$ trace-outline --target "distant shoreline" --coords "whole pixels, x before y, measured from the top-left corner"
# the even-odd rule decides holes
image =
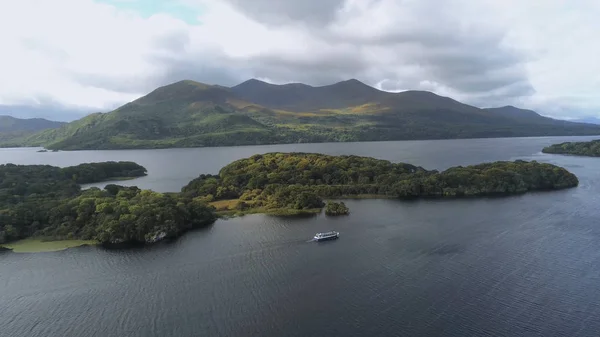
[[[543,153],[575,156],[590,157],[600,157],[600,139],[595,139],[590,141],[576,142],[562,142],[564,143],[553,144],[542,149]]]
[[[138,151],[145,150],[149,151],[154,150],[189,149],[220,148],[251,147],[256,146],[269,146],[307,144],[347,144],[370,143],[416,142],[441,141],[476,140],[505,139],[533,139],[556,138],[595,138],[600,137],[600,133],[596,135],[586,134],[588,135],[556,135],[534,136],[523,136],[485,137],[472,137],[450,138],[421,138],[409,139],[387,140],[371,140],[349,141],[335,141],[313,142],[284,142],[264,143],[252,144],[230,145],[191,146],[155,147],[138,147],[124,148],[80,149],[68,149],[57,151],[60,152],[99,151]],[[0,149],[12,149],[16,150],[21,149],[41,149],[44,147],[36,146],[5,146],[0,143]],[[56,153],[49,149],[47,153]]]

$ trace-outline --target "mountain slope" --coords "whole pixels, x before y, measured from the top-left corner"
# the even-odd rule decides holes
[[[564,135],[600,135],[600,126],[559,121],[541,116],[534,112],[510,107],[494,109],[482,109],[425,91],[410,91],[391,93],[378,90],[356,80],[349,80],[326,86],[316,87],[300,84],[275,85],[255,80],[250,80],[231,88],[209,85],[191,81],[182,81],[158,88],[152,92],[109,113],[91,115],[56,129],[43,131],[28,138],[22,145],[33,145],[66,150],[185,147],[340,141],[372,141],[395,140]]]
[[[27,141],[27,145],[41,145],[51,149],[62,149],[67,150],[88,149],[160,148],[174,147],[251,144],[260,143],[260,139],[268,139],[272,136],[265,126],[245,115],[237,114],[226,103],[232,96],[228,88],[207,85],[191,81],[181,81],[155,90],[146,96],[125,105],[109,113],[94,114],[54,130],[48,130],[30,137]],[[229,134],[236,134],[233,138]]]
[[[494,108],[490,108],[484,109],[496,115],[506,117],[518,122],[522,123],[543,124],[555,125],[556,126],[573,127],[577,125],[585,127],[590,127],[592,123],[588,123],[576,121],[568,121],[556,119],[551,118],[540,115],[536,112],[531,110],[517,108],[513,106],[503,106],[505,107]]]
[[[522,109],[512,106],[505,106],[504,107],[490,108],[483,109],[496,115],[523,121],[529,121],[534,122],[546,120],[547,118],[540,115],[532,110]]]
[[[330,85],[315,87],[303,84],[297,83],[278,85],[271,84],[254,79],[252,79],[231,88],[231,90],[236,96],[242,100],[277,109],[299,112],[323,109],[339,109],[353,106],[357,106],[376,101],[391,94],[377,90],[355,79],[340,82]]]
[[[13,132],[34,131],[38,131],[52,128],[56,128],[66,123],[62,122],[58,122],[46,120],[41,118],[21,119],[9,116],[0,116],[0,132]]]
[[[600,118],[599,118],[591,116],[589,117],[581,118],[573,120],[570,121],[572,122],[583,123],[592,124],[596,124],[600,125]]]
[[[0,118],[0,142],[5,143],[5,146],[18,145],[27,136],[39,131],[50,129],[57,128],[65,124],[64,122],[58,122],[46,120],[41,118],[21,119],[9,116],[2,115]]]

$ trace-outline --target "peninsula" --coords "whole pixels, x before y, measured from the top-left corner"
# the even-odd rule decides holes
[[[554,144],[550,146],[546,147],[542,150],[543,153],[556,154],[574,155],[579,156],[600,157],[600,140],[593,140],[586,142],[566,142],[558,144]]]
[[[79,183],[93,183],[115,178],[138,177],[146,175],[146,168],[132,162],[104,162],[82,164],[77,166],[62,168],[44,165],[0,165],[0,244],[7,248],[18,250],[22,248],[52,250],[93,243],[113,244],[127,242],[153,242],[163,238],[175,236],[188,229],[209,224],[215,221],[213,212],[207,205],[182,198],[178,195],[174,196],[136,188],[109,185],[103,190],[92,188],[82,191]],[[67,240],[67,244],[52,242],[57,240]],[[15,245],[13,241],[29,239]]]
[[[82,191],[79,184],[96,182],[117,177],[134,177],[146,175],[146,168],[131,162],[93,163],[64,168],[39,165],[0,165],[0,246],[15,248],[13,242],[19,240],[25,245],[41,244],[39,240],[71,240],[73,246],[95,242],[107,245],[126,243],[150,243],[179,236],[188,230],[213,224],[218,215],[257,213],[285,215],[320,212],[326,205],[323,199],[366,198],[449,198],[520,194],[530,191],[556,190],[578,186],[578,178],[562,167],[531,161],[497,162],[449,169],[442,172],[428,170],[409,164],[356,156],[335,156],[307,153],[267,153],[235,161],[222,168],[218,175],[203,174],[190,182],[178,193],[162,193],[110,184],[103,189],[93,188]],[[325,213],[331,215],[349,214],[349,209],[342,203],[329,202]],[[62,249],[71,244],[51,242],[46,245],[51,249]]]
[[[181,190],[183,195],[211,203],[222,213],[261,213],[290,214],[320,211],[324,204],[322,198],[342,199],[349,197],[396,198],[400,199],[470,197],[519,194],[531,191],[554,190],[578,186],[578,178],[565,169],[554,165],[531,161],[498,162],[462,167],[454,167],[442,172],[430,171],[410,164],[396,163],[367,157],[351,156],[332,156],[321,154],[299,153],[268,153],[236,161],[222,168],[218,175],[202,175],[192,181]]]

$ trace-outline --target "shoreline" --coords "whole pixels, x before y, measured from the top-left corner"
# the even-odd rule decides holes
[[[0,244],[0,251],[9,251],[13,253],[33,253],[54,252],[61,251],[73,248],[87,246],[96,246],[100,244],[98,241],[92,240],[46,240],[42,238],[27,238],[20,240],[4,244]]]
[[[0,253],[7,252],[18,253],[35,253],[56,252],[74,248],[89,246],[102,246],[100,242],[93,240],[47,240],[43,238],[27,238],[20,240],[4,244],[0,244]],[[309,216],[323,213],[325,208],[297,209],[276,208],[278,209],[250,208],[244,210],[240,210],[235,208],[238,202],[243,201],[238,199],[230,199],[211,202],[208,205],[217,206],[221,206],[215,210],[216,218],[226,220],[232,218],[242,217],[248,215],[260,214],[270,216]],[[323,198],[327,200],[386,200],[415,201],[416,199],[427,200],[453,200],[487,198],[497,198],[519,196],[528,193],[557,191],[562,189],[552,189],[550,190],[544,190],[530,191],[522,193],[497,195],[473,196],[447,196],[418,198],[412,199],[404,199],[391,196],[383,195],[362,194],[356,195],[348,195],[332,198]]]
[[[334,144],[373,143],[408,142],[446,141],[475,140],[502,139],[533,139],[556,138],[567,138],[600,137],[600,134],[561,135],[552,135],[512,136],[486,137],[473,137],[429,138],[421,138],[387,140],[368,140],[346,141],[301,142],[264,143],[252,144],[226,145],[196,146],[188,146],[180,147],[176,146],[162,147],[121,147],[107,148],[85,149],[58,149],[59,152],[99,151],[111,151],[160,150],[185,149],[225,148],[261,146],[287,145],[308,144]],[[40,146],[11,146],[0,144],[0,149],[38,149],[43,148]],[[48,152],[53,152],[53,150],[48,150]]]
[[[335,201],[352,200],[396,200],[402,202],[413,202],[421,200],[426,201],[451,201],[481,199],[492,199],[516,197],[531,193],[544,193],[555,192],[575,187],[565,187],[561,188],[533,190],[516,193],[505,193],[478,195],[455,195],[425,196],[409,198],[401,198],[387,195],[369,194],[347,195],[336,197],[324,197],[323,200]],[[255,208],[250,207],[246,209],[237,209],[236,207],[239,202],[246,202],[248,201],[237,199],[227,199],[209,202],[209,205],[215,207],[215,213],[219,219],[225,219],[255,214],[260,214],[274,216],[290,216],[318,214],[324,212],[325,206],[321,208],[303,209],[289,209],[285,208],[265,209],[261,207]]]

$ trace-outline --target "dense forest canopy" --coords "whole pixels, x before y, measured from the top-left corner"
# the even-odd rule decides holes
[[[175,237],[189,229],[205,226],[215,221],[215,208],[206,203],[236,201],[236,210],[269,212],[289,214],[293,211],[320,211],[325,205],[322,199],[361,195],[403,198],[434,197],[449,197],[516,194],[536,190],[550,190],[572,187],[578,184],[577,178],[565,169],[549,164],[522,161],[489,163],[464,167],[454,167],[442,172],[426,170],[413,165],[357,156],[335,156],[305,153],[268,153],[236,161],[222,168],[218,175],[202,174],[183,188],[181,193],[164,194],[138,188],[108,185],[102,190],[95,187],[82,192],[79,183],[90,183],[117,177],[139,176],[147,174],[143,167],[131,162],[93,163],[64,168],[40,165],[0,165],[0,244],[33,236],[58,239],[91,239],[106,243],[137,242],[154,242],[167,237]],[[349,213],[344,203],[330,203],[326,211],[332,215]]]
[[[58,198],[71,196],[79,192],[79,184],[100,182],[111,178],[138,177],[146,175],[146,169],[142,166],[132,162],[122,162],[85,163],[75,166],[62,168],[45,165],[18,165],[10,164],[0,165],[0,206],[7,203],[16,203],[22,201],[25,197],[40,196]]]
[[[325,207],[325,214],[331,216],[347,215],[350,212],[348,207],[346,206],[344,202],[338,202],[328,201]]]
[[[92,183],[112,178],[141,176],[146,174],[146,168],[131,162],[107,162],[103,163],[91,163],[65,168],[42,165],[0,165],[0,243],[12,241],[32,236],[60,239],[92,239],[107,243],[134,241],[141,242],[151,242],[164,237],[173,237],[190,228],[203,226],[214,221],[213,210],[203,203],[176,195],[170,195],[141,190],[134,187],[127,188],[115,185],[107,185],[104,191],[97,188],[82,191],[78,183]]]
[[[564,169],[550,164],[523,161],[490,163],[463,167],[454,167],[442,172],[426,170],[413,165],[357,156],[332,156],[320,154],[296,153],[269,153],[235,161],[221,169],[218,175],[200,175],[181,190],[185,195],[209,201],[239,198],[252,206],[267,209],[287,208],[300,209],[308,209],[322,206],[322,198],[358,195],[375,195],[402,198],[433,197],[449,197],[516,194],[537,190],[549,190],[566,188],[578,185],[576,176]]]
[[[57,122],[39,118],[21,119],[4,115],[0,115],[0,143],[4,147],[15,147],[22,146],[27,137],[43,130],[57,128],[67,123],[61,122]]]
[[[76,182],[80,184],[92,183],[99,182],[111,179],[139,177],[147,175],[147,170],[143,167],[133,162],[127,162],[123,161],[119,162],[109,161],[110,162],[92,163],[86,163],[61,169],[67,177],[71,177]]]
[[[567,142],[558,144],[554,144],[543,149],[542,152],[546,153],[576,155],[581,156],[600,157],[600,140],[593,140],[588,142]]]

